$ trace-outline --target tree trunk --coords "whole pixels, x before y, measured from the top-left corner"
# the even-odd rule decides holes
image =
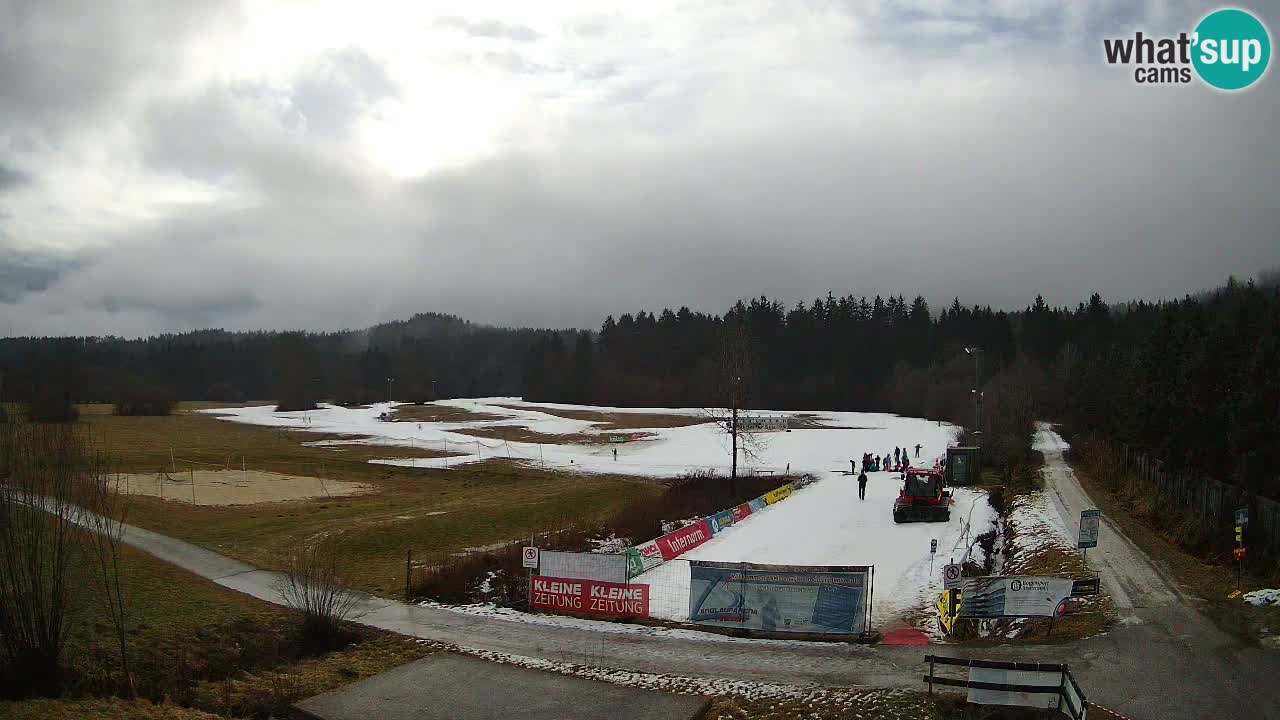
[[[732,454],[730,486],[731,494],[736,497],[737,493],[736,484],[737,473],[738,427],[738,413],[736,393],[733,402],[731,422]]]

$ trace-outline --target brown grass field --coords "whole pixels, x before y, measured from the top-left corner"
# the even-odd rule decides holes
[[[564,418],[601,423],[597,427],[601,431],[652,428],[668,428],[683,427],[702,424],[711,421],[707,417],[654,413],[608,413],[594,410],[562,409],[499,404],[498,406],[518,410],[533,410]]]
[[[394,597],[403,592],[406,549],[423,556],[506,542],[540,531],[603,520],[634,499],[659,493],[662,485],[649,480],[550,472],[498,460],[446,470],[419,469],[368,464],[372,458],[423,456],[422,450],[354,445],[319,447],[302,445],[326,436],[229,422],[189,411],[198,406],[185,403],[170,417],[117,417],[105,405],[82,408],[82,420],[97,445],[113,453],[122,472],[146,474],[177,468],[176,479],[189,468],[238,467],[242,456],[247,469],[371,486],[368,492],[342,497],[215,507],[135,495],[128,498],[128,522],[203,546],[258,566],[277,569],[300,544],[319,537],[338,535],[350,569],[349,580],[357,589]]]

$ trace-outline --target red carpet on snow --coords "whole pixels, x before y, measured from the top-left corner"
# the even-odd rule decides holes
[[[930,644],[928,638],[922,631],[915,628],[903,627],[887,631],[883,634],[882,645],[911,646],[922,646]]]

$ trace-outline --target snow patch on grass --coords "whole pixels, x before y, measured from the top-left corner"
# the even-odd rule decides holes
[[[1280,589],[1262,589],[1244,594],[1243,601],[1248,604],[1258,606],[1280,606]]]

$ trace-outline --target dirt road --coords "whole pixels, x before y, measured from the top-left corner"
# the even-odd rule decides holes
[[[1257,718],[1280,716],[1280,653],[1247,644],[1218,630],[1206,617],[1194,609],[1195,599],[1184,594],[1169,574],[1132,543],[1111,520],[1103,516],[1098,547],[1087,554],[1089,566],[1099,572],[1104,589],[1113,596],[1121,624],[1107,634],[1073,644],[1074,657],[1066,660],[1081,678],[1091,697],[1105,698],[1107,706],[1132,718]],[[1046,459],[1042,476],[1066,528],[1078,529],[1080,511],[1095,508],[1062,453],[1069,446],[1049,426],[1041,424],[1035,443]]]

